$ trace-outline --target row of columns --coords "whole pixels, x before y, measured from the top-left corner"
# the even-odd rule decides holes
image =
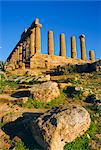
[[[15,64],[16,68],[20,68],[24,67],[25,63],[28,62],[30,63],[30,68],[33,67],[33,59],[32,61],[34,54],[40,54],[41,44],[40,28],[43,26],[39,23],[39,19],[37,18],[32,24],[30,28],[28,30],[24,31],[22,35],[21,34],[21,39],[14,49],[10,56],[9,55],[8,62],[11,63]]]
[[[30,68],[33,68],[33,58],[34,54],[36,54],[40,55],[41,45],[41,39],[40,28],[43,26],[39,23],[39,19],[36,19],[32,24],[30,28],[24,32],[23,33],[19,42],[16,46],[12,53],[11,54],[9,58],[9,63],[11,63],[15,64],[16,68],[18,68],[25,67],[25,63],[28,62],[30,63]],[[54,38],[53,33],[52,31],[48,31],[48,55],[54,55]],[[60,34],[60,56],[66,57],[66,47],[65,36],[62,32],[62,34]],[[81,55],[81,59],[86,61],[86,52],[85,41],[85,37],[83,34],[79,37],[80,39]],[[76,41],[75,36],[72,36],[71,39],[71,58],[75,59],[77,58]],[[94,61],[94,51],[92,50],[89,51],[89,56],[91,61]]]
[[[53,33],[52,31],[48,31],[48,54],[50,55],[54,55],[54,42]],[[78,38],[80,38],[80,42],[81,54],[81,59],[85,61],[87,60],[86,56],[86,52],[85,39],[85,35],[83,34]],[[66,47],[65,36],[62,32],[62,34],[60,34],[60,56],[62,56],[66,57]],[[76,41],[75,36],[72,36],[71,39],[71,58],[72,58],[76,59],[77,57],[76,45]],[[94,50],[90,50],[89,52],[89,56],[90,60],[94,61],[95,57],[94,59]]]

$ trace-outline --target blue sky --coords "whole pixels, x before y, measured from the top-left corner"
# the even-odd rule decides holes
[[[21,34],[24,30],[24,29],[29,27],[34,20],[34,19],[38,17],[43,26],[42,25],[41,32],[41,49],[42,53],[47,53],[47,34],[48,30],[53,30],[54,34],[55,48],[55,55],[59,55],[59,37],[60,33],[64,33],[66,37],[67,52],[67,56],[70,57],[70,38],[73,34],[74,35],[76,36],[77,46],[77,54],[79,59],[80,57],[80,50],[79,35],[83,33],[86,37],[87,58],[88,57],[89,51],[94,49],[95,51],[95,57],[97,58],[101,58],[101,1],[48,1],[16,1],[10,1],[0,0],[0,60],[6,60],[6,59],[17,43],[20,39]]]

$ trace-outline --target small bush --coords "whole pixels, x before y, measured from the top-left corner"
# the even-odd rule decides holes
[[[27,149],[26,148],[23,142],[21,140],[19,143],[18,141],[15,145],[15,150],[29,150]]]
[[[20,102],[16,103],[20,106],[23,107],[34,108],[32,107],[39,108],[51,108],[57,106],[58,106],[65,103],[65,95],[61,90],[61,94],[60,97],[57,98],[52,100],[53,101],[51,101],[47,103],[32,99],[30,96],[28,100],[26,103]]]
[[[75,141],[65,145],[64,150],[91,150],[89,144],[89,140],[87,136],[87,134],[85,134],[85,135],[76,139]]]
[[[82,95],[82,91],[80,90],[76,91],[78,90],[75,90],[75,86],[70,86],[65,90],[63,90],[66,95],[71,98],[81,99]]]
[[[89,95],[86,99],[86,102],[91,103],[95,103],[96,101],[96,95],[94,94]]]
[[[35,100],[31,98],[30,97],[26,103],[20,102],[17,103],[18,105],[22,107],[33,108],[33,107],[38,108],[44,108],[45,104],[46,103]]]

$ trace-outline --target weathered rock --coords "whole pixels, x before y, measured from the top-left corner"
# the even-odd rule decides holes
[[[72,83],[68,82],[70,83],[59,83],[59,87],[60,89],[64,89],[68,87],[68,86],[72,86]]]
[[[89,145],[90,145],[93,150],[101,150],[101,142],[98,142],[94,140],[91,140]]]
[[[5,135],[5,131],[4,133],[0,128],[0,150],[8,149],[7,150],[10,148],[10,145],[8,141],[11,139],[9,137],[6,133]]]
[[[53,99],[58,97],[59,95],[60,97],[60,92],[58,86],[59,85],[55,82],[50,81],[46,82],[45,82],[41,84],[37,84],[32,87],[31,92],[33,98],[40,101],[45,102],[49,102]]]
[[[81,94],[85,97],[87,97],[88,96],[90,92],[89,91],[85,91]]]
[[[36,80],[41,82],[50,81],[50,75],[43,75],[41,76]]]
[[[64,145],[71,142],[76,138],[79,136],[84,134],[85,132],[89,127],[91,122],[89,113],[84,108],[80,106],[69,105],[67,106],[62,106],[54,108],[40,116],[36,121],[32,121],[30,125],[31,127],[31,131],[34,136],[34,137],[39,144],[44,147],[44,150],[63,150]]]
[[[82,91],[83,89],[83,87],[77,86],[75,87],[75,91]]]

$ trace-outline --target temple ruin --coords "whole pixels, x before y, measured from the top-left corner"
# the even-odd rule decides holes
[[[60,54],[59,56],[55,56],[54,53],[54,36],[53,31],[48,31],[48,50],[48,54],[41,54],[41,31],[42,24],[39,23],[39,19],[37,17],[35,20],[28,29],[23,32],[19,41],[16,45],[15,47],[10,54],[6,61],[6,65],[5,66],[6,70],[10,71],[12,70],[25,69],[44,68],[51,68],[61,65],[73,63],[75,64],[80,63],[90,62],[94,61],[94,51],[92,50],[89,51],[89,60],[87,60],[86,53],[85,39],[85,35],[84,34],[80,35],[79,39],[80,39],[81,57],[81,59],[77,59],[76,40],[75,36],[72,36],[71,39],[71,58],[67,57],[66,54],[66,45],[65,36],[62,32],[60,35]]]

